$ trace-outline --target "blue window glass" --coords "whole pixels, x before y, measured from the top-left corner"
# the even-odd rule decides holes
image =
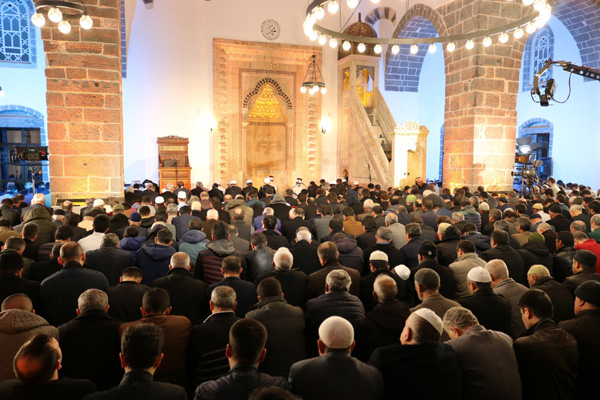
[[[25,63],[30,63],[32,57],[31,53],[30,16],[29,5],[26,0],[0,0],[0,62]]]
[[[544,62],[553,57],[553,33],[546,27],[539,31],[535,38],[533,52],[533,67],[532,76],[544,67]],[[552,69],[549,69],[544,72],[540,78],[540,82],[545,82],[552,78]]]

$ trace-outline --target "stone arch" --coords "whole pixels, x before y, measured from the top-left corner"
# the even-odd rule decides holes
[[[600,37],[597,33],[600,28],[600,0],[559,0],[554,2],[552,12],[553,16],[560,20],[570,32],[577,44],[583,65],[597,69],[600,68]],[[591,79],[584,79],[588,81]]]
[[[256,84],[254,88],[251,92],[247,94],[243,102],[243,108],[247,108],[252,97],[257,96],[260,92],[262,87],[266,84],[271,84],[276,91],[277,94],[282,97],[286,105],[286,108],[291,110],[293,106],[292,107],[292,102],[288,96],[283,91],[277,81],[271,78],[263,78]]]
[[[381,7],[373,9],[365,18],[365,21],[372,26],[379,20],[384,19],[391,21],[392,24],[395,24],[397,20],[397,15],[395,10],[391,8],[387,7]]]
[[[409,51],[410,45],[400,45],[400,52],[396,55],[391,54],[391,46],[388,46],[386,57],[385,89],[388,91],[396,91],[417,92],[418,88],[421,69],[427,51],[428,45],[423,44],[418,46],[420,51],[415,55],[411,55]],[[393,38],[401,37],[406,38],[420,38],[446,35],[447,29],[445,23],[442,18],[435,10],[428,6],[423,4],[417,4],[410,9],[401,19],[394,31]]]
[[[17,105],[3,105],[5,106],[0,106],[0,114],[2,114],[2,112],[9,111],[16,111],[28,114],[33,118],[37,118],[44,119],[44,115],[41,113],[31,108]]]

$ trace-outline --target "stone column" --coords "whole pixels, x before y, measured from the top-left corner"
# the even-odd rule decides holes
[[[425,178],[426,164],[427,136],[430,130],[416,122],[407,121],[402,124],[397,126],[393,133],[393,151],[392,155],[393,185],[401,188],[412,183],[419,175]],[[412,153],[412,157],[408,156]]]
[[[464,46],[464,41],[458,42],[455,52],[445,52],[446,64],[446,92],[444,148],[444,186],[452,188],[465,185],[474,188],[482,184],[488,190],[503,191],[512,190],[511,172],[514,166],[514,151],[517,119],[516,108],[521,60],[522,54],[527,37],[517,40],[511,35],[506,45],[498,42],[497,35],[493,36],[493,44],[487,48],[483,46],[480,39],[476,40],[475,49],[467,50]],[[443,15],[450,34],[467,33],[499,26],[521,19],[531,8],[516,2],[501,2],[482,0],[465,0],[464,2],[456,1],[440,7],[439,11]]]
[[[72,31],[66,35],[59,32],[54,23],[48,23],[42,29],[46,58],[48,122],[48,136],[50,159],[50,179],[53,204],[56,198],[76,198],[122,196],[123,189],[122,110],[120,19],[120,0],[84,0],[85,6],[95,25],[89,30],[80,29],[78,20],[72,20]]]

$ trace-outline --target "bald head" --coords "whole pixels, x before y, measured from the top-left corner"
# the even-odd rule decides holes
[[[529,287],[533,287],[537,281],[545,277],[549,277],[550,273],[548,269],[544,266],[539,264],[532,266],[527,273],[527,278],[529,286]]]
[[[189,270],[190,268],[190,258],[188,254],[184,252],[176,252],[176,253],[172,255],[170,262],[170,267],[173,268],[181,268]]]
[[[13,310],[11,309],[19,310],[23,310],[29,312],[33,312],[33,305],[31,299],[27,295],[22,293],[18,293],[7,297],[2,303],[0,307],[0,311]]]
[[[490,261],[486,264],[485,269],[489,272],[492,277],[492,285],[494,286],[503,281],[509,278],[509,274],[508,269],[504,261],[499,259],[495,259]]]

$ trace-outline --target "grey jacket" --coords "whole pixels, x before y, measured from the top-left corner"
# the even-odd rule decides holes
[[[493,290],[495,294],[502,295],[510,301],[512,314],[511,323],[511,336],[515,338],[521,335],[526,330],[523,324],[520,312],[518,305],[518,301],[522,294],[528,290],[525,286],[519,283],[515,282],[511,277],[499,283]]]
[[[470,270],[478,266],[485,268],[486,262],[475,253],[469,253],[458,257],[455,262],[451,263],[449,267],[455,280],[455,298],[459,299],[470,295],[467,284],[467,275]]]

